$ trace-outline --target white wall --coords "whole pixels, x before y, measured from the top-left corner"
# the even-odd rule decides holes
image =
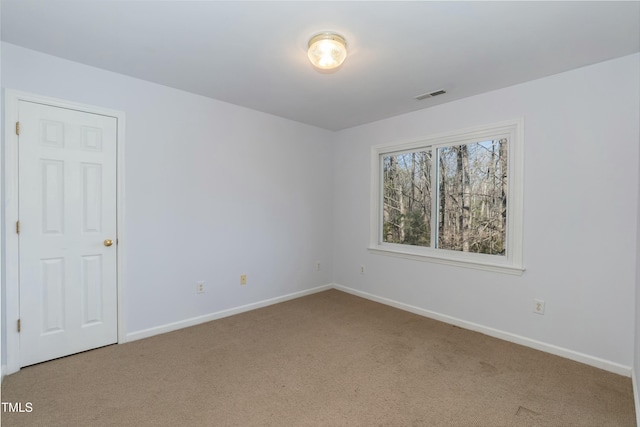
[[[5,285],[0,286],[0,382],[4,377],[5,373],[6,347],[6,343],[4,331],[4,326],[6,323],[4,306],[5,294]],[[4,267],[4,256],[5,250],[3,242],[4,230],[4,220],[0,224],[0,284],[4,284]],[[4,134],[4,104],[0,101],[0,135]],[[0,201],[5,199],[4,192],[4,179],[3,172],[0,172]],[[2,60],[2,45],[0,42],[0,89],[2,86],[2,75],[1,68]],[[1,201],[0,204],[0,219],[4,219],[4,205]],[[4,145],[0,143],[0,159],[4,159]],[[0,171],[4,171],[4,166],[0,163]],[[0,16],[1,14],[1,4],[0,6]]]
[[[630,374],[634,349],[634,289],[636,285],[636,229],[638,225],[639,57],[634,55],[338,132],[334,147],[334,279],[339,285],[452,318],[485,330],[494,330],[518,337],[530,344],[540,344],[548,350],[559,347],[562,354],[572,353],[580,359],[587,354],[590,363],[603,360],[607,368]],[[524,263],[527,270],[521,277],[371,254],[366,251],[369,235],[370,147],[375,144],[413,140],[439,133],[521,117],[525,120],[525,174]],[[546,314],[542,316],[532,313],[534,297],[546,300]],[[359,266],[365,265],[366,274],[360,275]]]
[[[127,120],[126,149],[126,244],[125,293],[127,332],[132,333],[334,282],[359,291],[544,344],[625,368],[633,366],[635,313],[640,307],[635,288],[640,286],[640,274],[637,267],[639,176],[639,54],[334,133],[6,44],[2,45],[2,87],[125,111]],[[369,222],[369,147],[374,144],[415,139],[442,132],[519,117],[525,118],[525,202],[524,259],[527,270],[521,277],[368,254]],[[532,314],[533,298],[546,299],[545,316]],[[207,294],[195,295],[195,281],[206,280]],[[249,285],[239,287],[239,274],[248,273]],[[317,259],[324,265],[320,272],[314,271]],[[366,266],[366,275],[358,273],[361,264]]]
[[[634,380],[633,386],[634,386],[635,405],[636,412],[637,424],[640,425],[640,391],[638,381],[640,378],[640,260],[637,258],[640,258],[640,177],[639,179],[638,207],[637,224],[636,253],[636,277],[635,300],[635,349],[633,366]],[[638,168],[640,171],[640,159],[639,157]]]
[[[124,111],[126,115],[125,183],[125,293],[126,331],[132,333],[332,283],[331,232],[332,193],[330,132],[269,115],[46,55],[9,44],[2,44],[2,87]],[[196,294],[196,283],[199,279],[206,281],[206,294]],[[240,286],[239,275],[248,274],[248,285]],[[322,263],[322,271],[316,272],[316,260]]]

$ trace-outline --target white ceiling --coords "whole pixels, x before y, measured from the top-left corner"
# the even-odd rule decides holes
[[[1,36],[4,41],[71,60],[188,91],[331,130],[339,130],[580,67],[640,51],[640,2],[429,2],[369,1],[346,2],[315,1],[283,2],[261,1],[253,2],[231,1],[1,0]],[[308,38],[326,29],[341,33],[347,40],[349,55],[340,70],[324,74],[313,69],[305,56]],[[444,88],[447,94],[421,101],[414,100],[414,96]]]

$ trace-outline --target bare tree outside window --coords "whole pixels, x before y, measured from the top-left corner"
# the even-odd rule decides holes
[[[431,151],[417,151],[409,153],[389,155],[383,158],[384,189],[383,220],[383,238],[385,242],[405,244],[420,246],[431,246],[431,205],[432,201],[431,186]]]
[[[434,150],[424,149],[398,154],[389,154],[382,157],[383,181],[383,242],[439,248],[456,251],[500,255],[505,255],[506,247],[508,178],[507,173],[507,138],[503,138],[466,144],[442,147]],[[432,215],[437,215],[436,230],[432,230]],[[435,189],[432,183],[432,175],[437,176]],[[432,167],[436,168],[436,174],[432,174]]]

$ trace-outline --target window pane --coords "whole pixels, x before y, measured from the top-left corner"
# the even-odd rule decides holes
[[[431,224],[431,202],[432,198],[431,173],[431,151],[418,151],[408,153],[387,155],[383,157],[383,242],[425,246],[430,246]]]
[[[507,193],[507,139],[493,140],[438,149],[439,166],[438,173],[439,188],[438,201],[438,248],[467,252],[501,255],[505,255]]]

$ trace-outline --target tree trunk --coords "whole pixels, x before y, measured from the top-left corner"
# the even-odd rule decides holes
[[[507,216],[507,197],[508,193],[507,170],[508,159],[507,146],[507,139],[501,139],[499,142],[499,156],[501,176],[501,188],[502,210],[502,216],[500,224],[502,228],[502,236],[506,236],[505,235]],[[503,241],[503,248],[507,247],[506,246],[506,242]]]
[[[438,237],[438,245],[442,247],[445,241],[446,231],[446,203],[447,205],[445,183],[446,169],[444,161],[441,159],[439,159],[440,172],[439,199],[439,212],[440,216],[439,220]]]
[[[425,153],[421,158],[423,163],[422,170],[424,175],[422,180],[424,185],[423,192],[423,217],[425,222],[429,244],[431,244],[431,203],[433,203],[431,195],[431,159],[429,153]]]
[[[469,160],[468,145],[460,145],[456,150],[458,155],[457,160],[457,164],[458,168],[457,172],[459,180],[459,201],[461,204],[461,208],[459,214],[459,223],[460,229],[461,247],[463,252],[469,252],[470,248],[469,224],[470,222],[470,188],[469,165]]]

